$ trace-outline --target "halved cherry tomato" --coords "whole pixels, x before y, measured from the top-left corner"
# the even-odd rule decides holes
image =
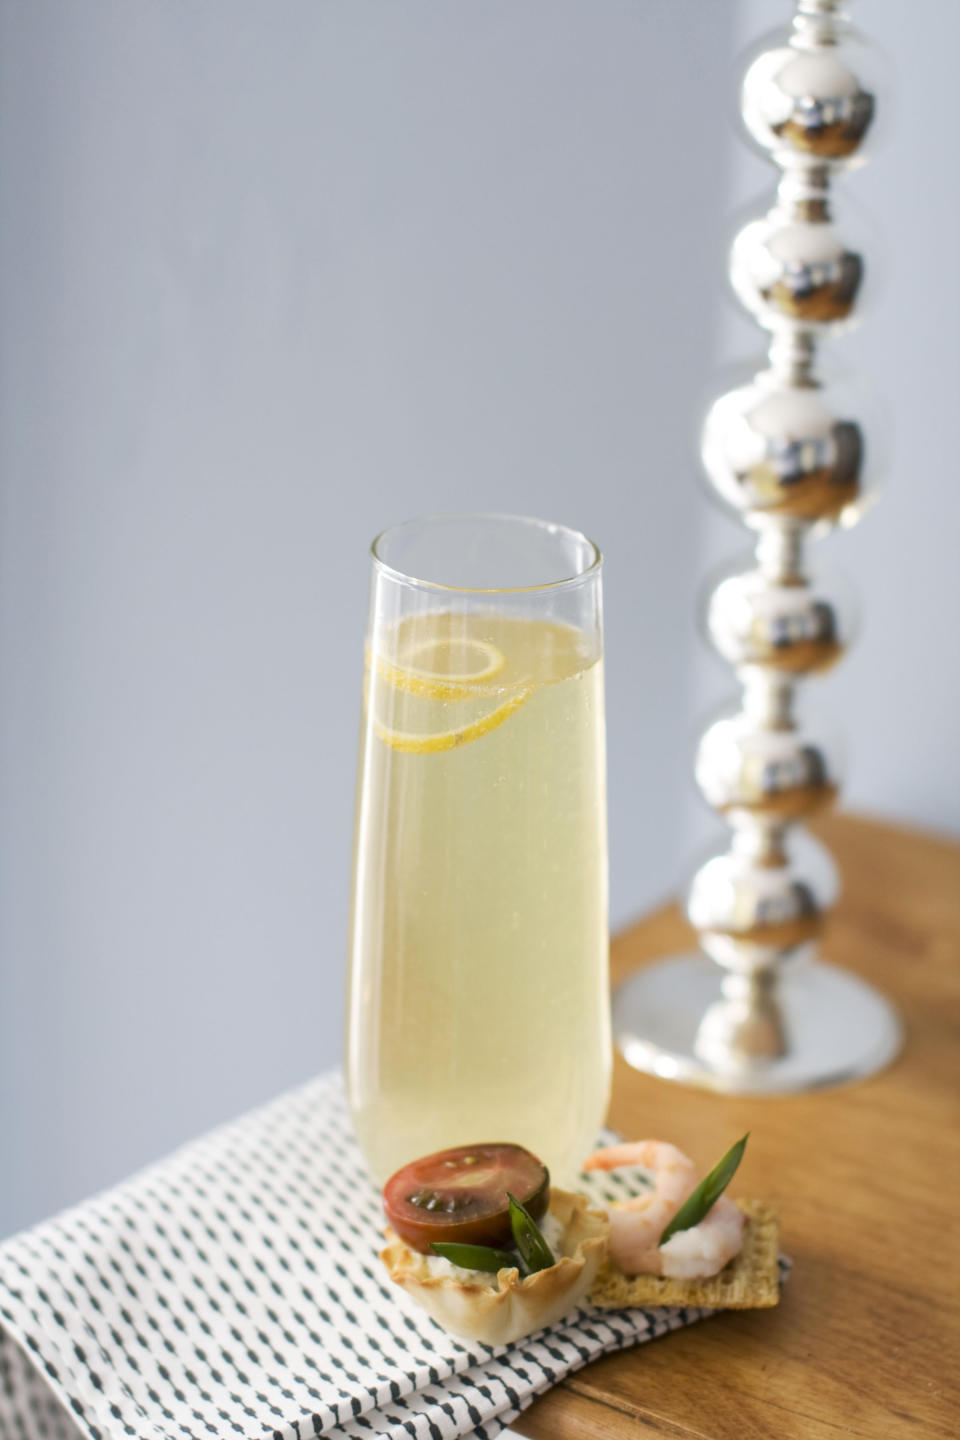
[[[401,1168],[386,1183],[383,1194],[385,1211],[389,1224],[410,1247],[427,1254],[434,1240],[497,1247],[512,1244],[508,1192],[524,1205],[534,1219],[539,1219],[547,1209],[549,1198],[549,1173],[540,1160],[518,1144],[489,1143],[452,1148],[423,1157]]]

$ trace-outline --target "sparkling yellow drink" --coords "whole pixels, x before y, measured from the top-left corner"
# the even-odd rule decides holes
[[[475,609],[417,611],[375,631],[367,657],[364,730],[358,798],[347,1055],[348,1085],[357,1138],[378,1181],[415,1157],[446,1146],[487,1141],[517,1141],[541,1157],[557,1179],[573,1177],[604,1119],[610,1072],[604,726],[600,637],[559,621]]]

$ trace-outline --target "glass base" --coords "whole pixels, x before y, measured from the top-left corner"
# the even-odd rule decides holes
[[[645,967],[616,987],[613,998],[613,1032],[620,1051],[633,1068],[664,1078],[720,1092],[762,1095],[808,1091],[863,1079],[890,1063],[902,1047],[904,1033],[895,1009],[879,992],[858,977],[822,961],[798,959],[780,977],[776,997],[782,1048],[779,1054],[749,1058],[717,1041],[716,1032],[703,1023],[709,1009],[713,1017],[724,1004],[720,986],[726,972],[700,953],[672,957]]]

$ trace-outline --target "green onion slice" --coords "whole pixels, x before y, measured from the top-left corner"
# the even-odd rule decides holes
[[[539,1228],[524,1206],[508,1192],[511,1225],[516,1245],[530,1273],[534,1273],[552,1266],[556,1263],[552,1253]]]
[[[469,1269],[495,1273],[502,1268],[521,1268],[517,1256],[510,1252],[486,1246],[449,1242],[433,1242],[431,1248],[436,1254],[456,1265]]]
[[[691,1194],[662,1232],[658,1243],[661,1247],[675,1234],[698,1225],[723,1193],[739,1166],[750,1132],[736,1142]]]

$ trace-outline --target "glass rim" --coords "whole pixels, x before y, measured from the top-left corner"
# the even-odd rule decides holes
[[[599,546],[582,531],[558,522],[547,521],[538,517],[507,512],[442,512],[413,518],[387,527],[376,535],[370,546],[370,551],[376,570],[387,577],[416,589],[451,594],[478,595],[515,595],[557,591],[578,586],[600,572],[604,558]],[[539,531],[565,536],[584,545],[588,553],[588,563],[573,574],[554,580],[526,586],[473,587],[452,585],[409,574],[384,559],[380,552],[382,542],[401,531],[417,526],[426,526],[444,521],[505,521],[515,525],[532,527]]]

